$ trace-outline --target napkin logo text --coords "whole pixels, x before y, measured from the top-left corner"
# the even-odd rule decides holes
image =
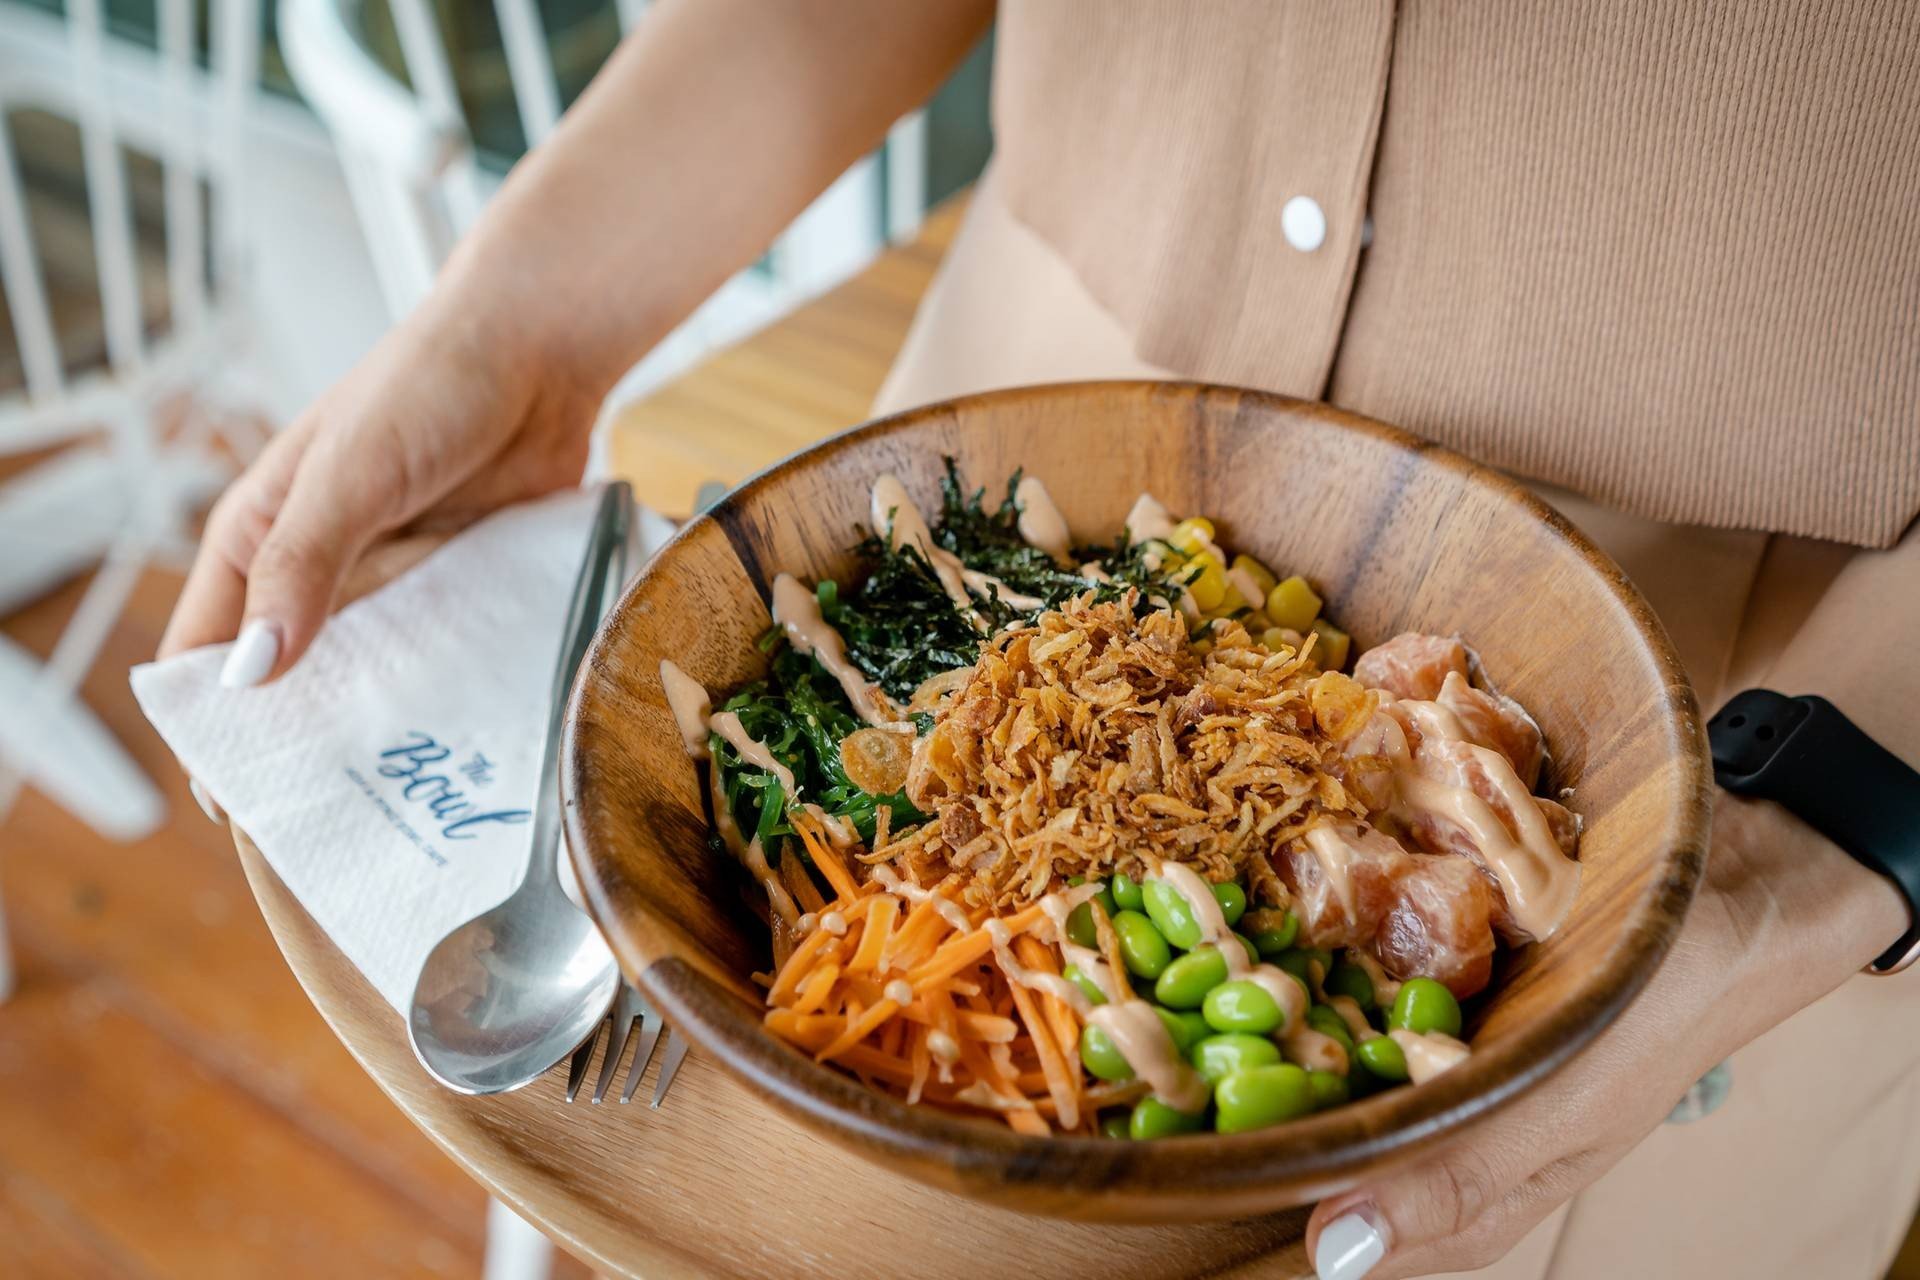
[[[455,783],[454,773],[462,774],[473,785],[483,786],[492,779],[490,761],[478,754],[465,764],[447,766],[444,772],[434,769],[452,759],[453,751],[430,735],[411,730],[409,741],[380,752],[379,776],[404,782],[399,795],[403,801],[424,805],[445,840],[469,840],[477,838],[476,828],[491,825],[520,825],[529,821],[532,813],[525,809],[486,810]]]

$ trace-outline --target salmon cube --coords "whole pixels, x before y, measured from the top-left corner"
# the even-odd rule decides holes
[[[1482,990],[1491,978],[1494,943],[1495,889],[1474,863],[1460,857],[1412,855],[1409,867],[1396,883],[1394,901],[1376,929],[1371,950],[1389,974],[1404,981],[1420,975],[1440,982],[1458,997],[1465,998]]]
[[[1303,933],[1312,945],[1331,948],[1358,944],[1370,939],[1393,902],[1395,881],[1411,866],[1412,856],[1390,835],[1356,823],[1338,823],[1316,828],[1274,859],[1275,869],[1292,893]]]
[[[1400,634],[1360,655],[1353,671],[1354,678],[1367,687],[1385,690],[1400,698],[1431,700],[1437,697],[1448,673],[1458,673],[1464,681],[1467,674],[1467,650],[1461,639],[1409,632]]]
[[[1468,741],[1498,751],[1509,760],[1521,782],[1530,790],[1537,784],[1545,753],[1541,731],[1528,713],[1513,699],[1472,686],[1463,674],[1448,671],[1435,700],[1456,716],[1465,732]]]

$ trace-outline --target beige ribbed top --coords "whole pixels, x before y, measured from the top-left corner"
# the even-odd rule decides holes
[[[1104,0],[1003,0],[995,94],[998,178],[1010,209],[1057,249],[1134,337],[1141,358],[1186,374],[1318,397],[1408,427],[1495,464],[1655,519],[1788,532],[1885,547],[1920,513],[1920,3],[1909,0],[1534,1],[1491,5],[1379,0],[1209,0],[1201,4],[1114,4]],[[1281,207],[1309,196],[1327,217],[1324,243],[1303,251],[1281,234]]]

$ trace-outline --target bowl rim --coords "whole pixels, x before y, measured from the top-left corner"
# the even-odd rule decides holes
[[[1095,1194],[1101,1190],[1254,1195],[1284,1184],[1317,1195],[1354,1170],[1400,1159],[1512,1102],[1591,1043],[1643,989],[1670,950],[1704,869],[1713,805],[1713,785],[1697,701],[1663,624],[1617,564],[1562,515],[1517,480],[1409,432],[1327,404],[1257,390],[1192,380],[1104,379],[1001,388],[937,401],[858,424],[772,463],[687,522],[636,577],[607,616],[572,686],[565,721],[561,778],[568,847],[589,908],[631,980],[673,1025],[753,1091],[837,1142],[954,1189],[985,1193],[965,1175],[989,1172],[1016,1190]],[[1692,776],[1669,820],[1671,837],[1629,910],[1629,922],[1598,963],[1582,975],[1572,997],[1502,1040],[1482,1071],[1449,1073],[1414,1089],[1394,1089],[1275,1128],[1232,1135],[1202,1133],[1137,1144],[1070,1135],[1024,1136],[994,1121],[904,1103],[793,1049],[745,1013],[741,998],[676,956],[645,964],[594,857],[587,798],[598,784],[576,734],[614,632],[628,623],[628,604],[680,545],[710,520],[726,529],[746,500],[763,494],[819,456],[956,413],[1017,400],[1076,397],[1131,388],[1253,402],[1374,438],[1407,456],[1420,456],[1522,508],[1583,559],[1629,615],[1665,686],[1659,723]]]

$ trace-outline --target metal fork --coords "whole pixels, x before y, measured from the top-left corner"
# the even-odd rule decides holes
[[[689,1042],[665,1027],[662,1018],[629,983],[623,985],[603,1026],[607,1031],[607,1047],[591,1098],[592,1103],[601,1104],[615,1079],[630,1039],[634,1039],[635,1047],[619,1099],[623,1105],[632,1099],[665,1028],[666,1044],[650,1105],[656,1110],[669,1091],[686,1054]],[[603,1037],[598,1027],[575,1052],[569,1064],[566,1101],[574,1103],[583,1084],[595,1049]],[[632,1035],[635,1023],[640,1024],[638,1037]]]

